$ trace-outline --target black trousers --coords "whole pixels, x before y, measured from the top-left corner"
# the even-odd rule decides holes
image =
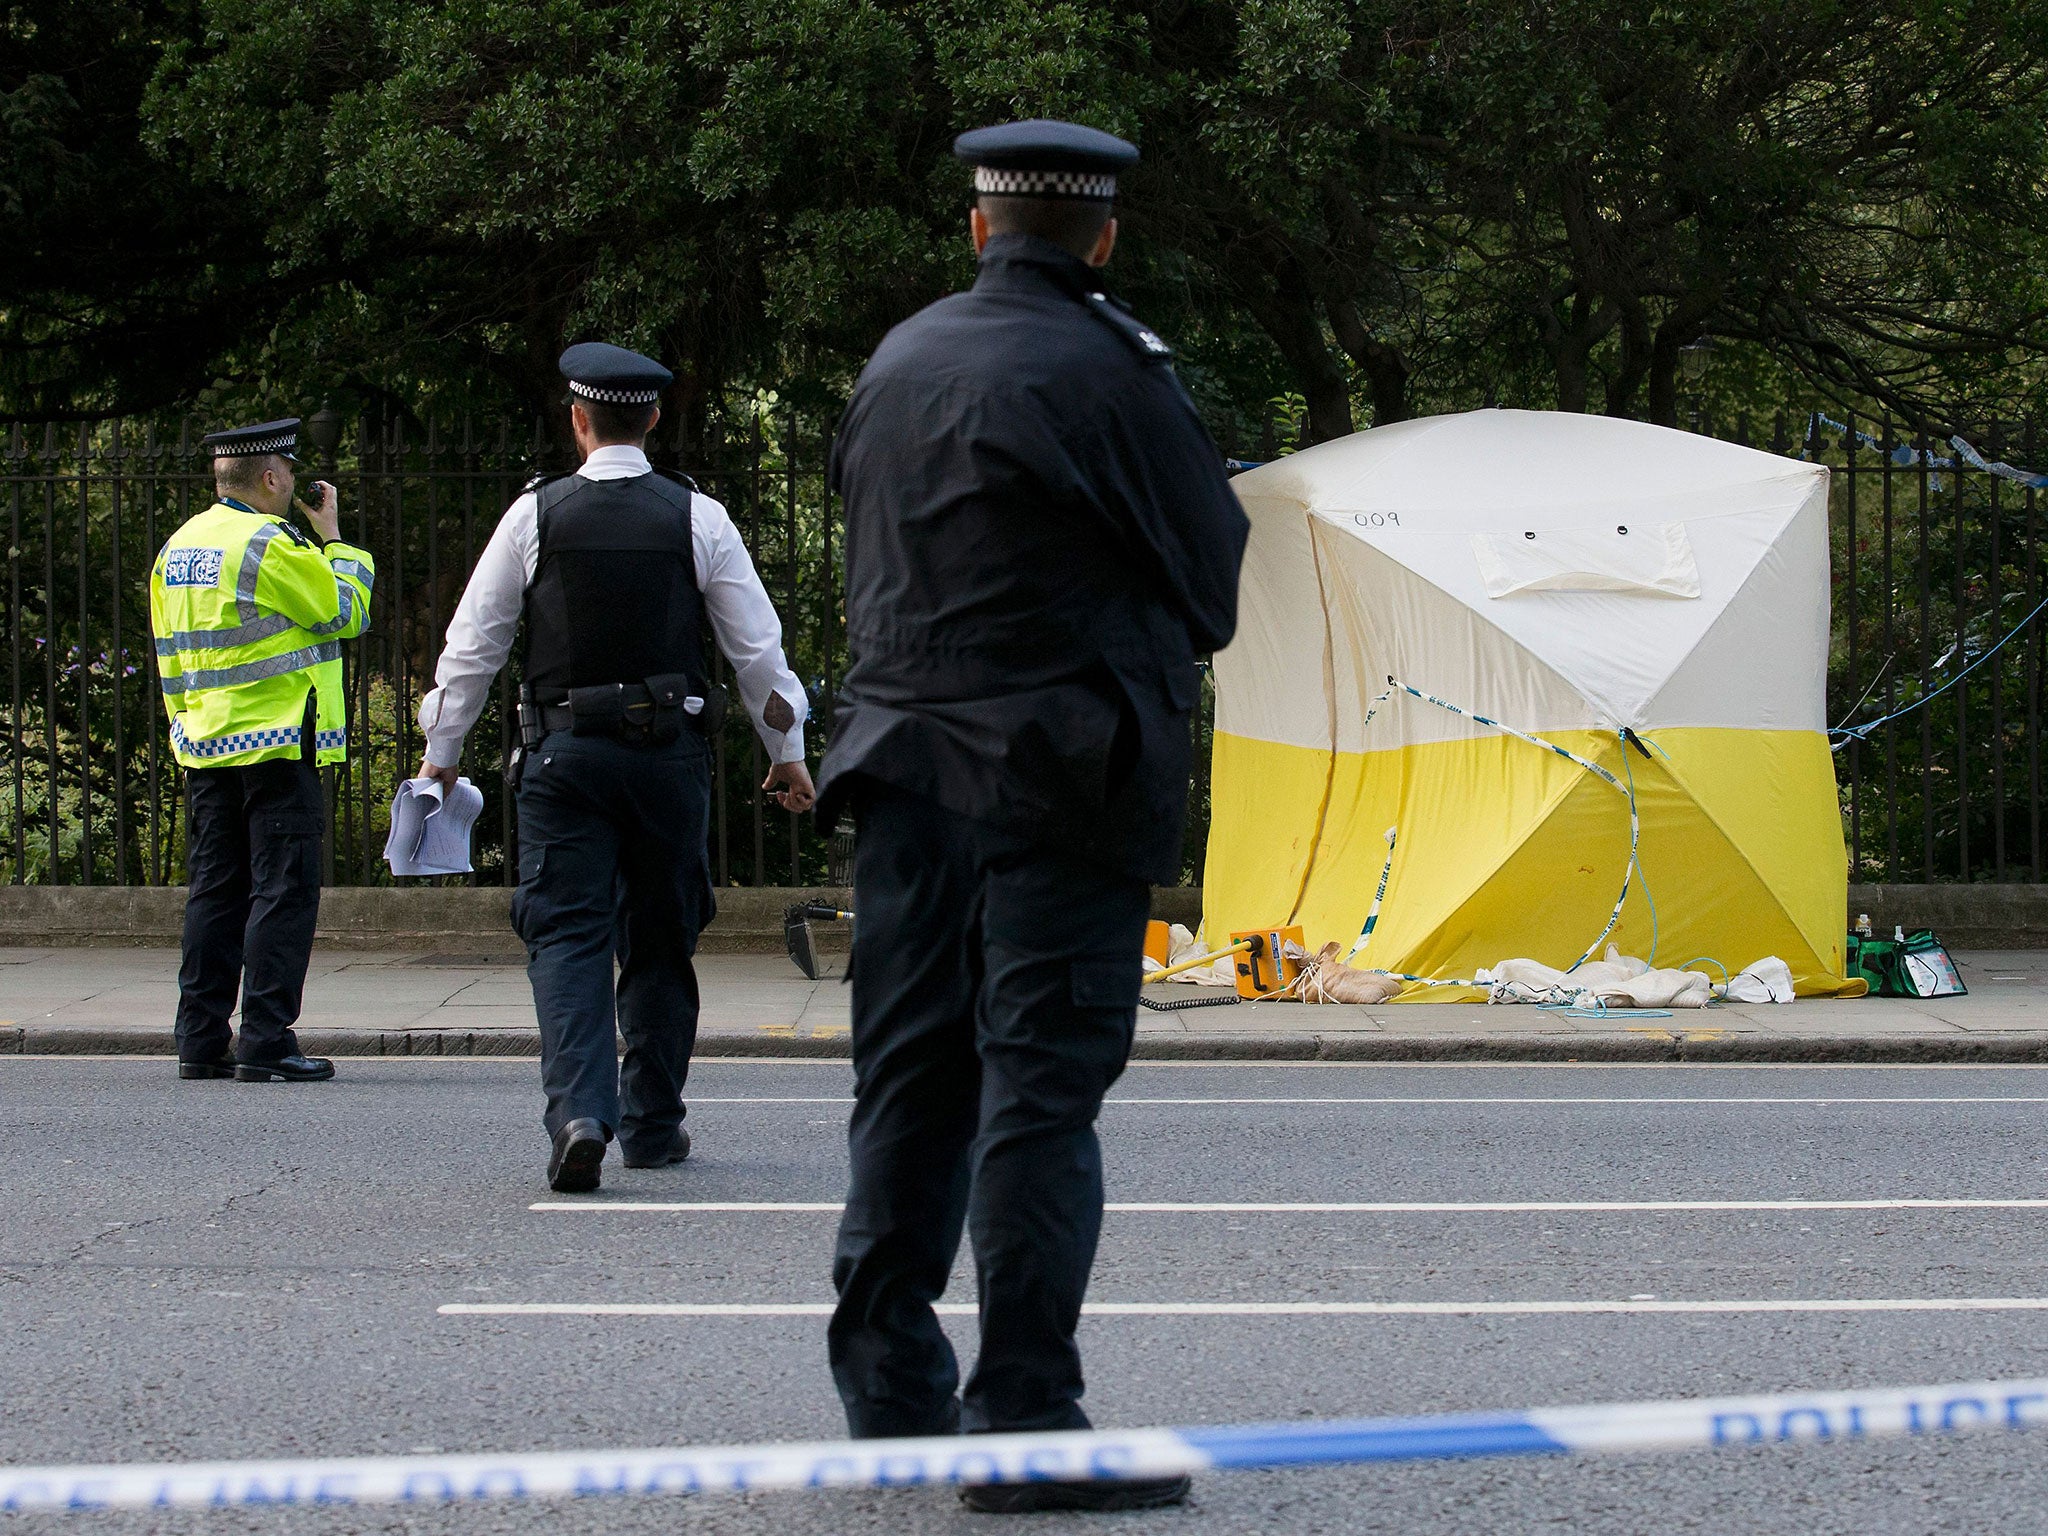
[[[321,785],[310,744],[297,759],[276,759],[249,766],[186,770],[188,899],[185,909],[176,1032],[180,1060],[210,1062],[226,1055],[230,1046],[230,1018],[241,993],[241,1031],[234,1053],[243,1062],[270,1062],[299,1052],[292,1026],[299,1016],[318,914],[325,812]]]
[[[558,731],[527,755],[518,795],[520,885],[513,904],[513,924],[529,950],[529,975],[541,1029],[544,1125],[551,1136],[571,1120],[595,1117],[631,1151],[664,1152],[684,1118],[683,1092],[697,1028],[699,995],[692,959],[698,936],[715,911],[707,858],[710,756],[702,737],[688,730],[676,743],[649,746]]]
[[[1145,882],[1047,852],[901,791],[872,787],[857,806],[856,911],[852,981],[856,1102],[850,1126],[851,1188],[833,1263],[839,1302],[828,1332],[832,1370],[855,1436],[1085,1427],[1082,1373],[1074,1336],[1098,1240],[1104,1191],[1095,1122],[1104,1095],[1125,1067],[1132,1039],[1149,893]],[[958,1364],[931,1306],[944,1290],[965,1225],[978,1271],[980,1353],[957,1405]]]

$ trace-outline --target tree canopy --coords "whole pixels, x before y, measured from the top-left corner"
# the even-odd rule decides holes
[[[653,352],[678,371],[671,411],[702,423],[728,392],[771,386],[829,405],[889,324],[972,276],[963,227],[968,181],[947,151],[958,130],[1015,115],[1069,115],[1133,137],[1147,158],[1125,184],[1116,283],[1181,348],[1184,373],[1226,436],[1292,396],[1311,439],[1423,412],[1496,402],[1679,420],[1689,351],[1729,358],[1719,387],[1803,388],[1935,427],[2028,408],[2048,323],[2048,9],[2031,0],[1684,0],[1511,0],[1483,7],[1443,0],[773,0],[16,0],[0,25],[0,200],[12,237],[0,249],[0,412],[29,416],[153,408],[206,391],[537,409],[557,392],[552,360],[565,342],[597,334]]]

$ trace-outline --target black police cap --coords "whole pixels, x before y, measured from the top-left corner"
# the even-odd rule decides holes
[[[276,455],[295,461],[300,418],[288,418],[215,432],[203,436],[199,446],[217,458]]]
[[[672,372],[652,359],[631,350],[600,342],[586,342],[569,347],[560,357],[558,366],[574,396],[609,404],[642,405],[654,403],[673,378]]]
[[[976,129],[958,136],[953,146],[956,157],[974,165],[977,194],[1107,201],[1114,198],[1117,172],[1138,162],[1139,150],[1120,137],[1082,125],[1055,120],[1036,119]]]

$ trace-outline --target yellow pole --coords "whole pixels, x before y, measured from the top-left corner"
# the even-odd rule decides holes
[[[1249,937],[1226,947],[1157,971],[1147,973],[1143,978],[1144,984],[1152,984],[1207,964],[1232,953],[1252,947],[1255,941]]]

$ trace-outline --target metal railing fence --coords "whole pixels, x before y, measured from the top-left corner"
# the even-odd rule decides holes
[[[0,870],[10,882],[157,884],[182,879],[181,793],[155,677],[145,588],[154,553],[183,520],[212,502],[211,460],[198,451],[196,424],[103,422],[11,426],[0,440],[0,513],[8,527],[6,780],[0,784]],[[410,430],[402,419],[349,422],[325,463],[310,448],[301,474],[337,483],[343,534],[377,559],[370,632],[344,647],[349,762],[329,771],[328,879],[364,884],[390,881],[381,859],[391,795],[424,751],[415,714],[468,574],[502,512],[534,472],[573,464],[539,424],[461,420]],[[686,466],[702,490],[726,504],[781,612],[792,665],[817,706],[828,700],[843,664],[833,512],[823,472],[825,443],[819,426],[765,404]],[[831,873],[828,841],[757,793],[767,767],[758,741],[736,709],[717,743],[711,855],[720,883],[822,883]],[[501,767],[514,731],[517,653],[466,744],[462,770],[487,793],[474,841],[479,884],[516,879],[516,824]],[[677,443],[657,439],[655,461],[677,468]]]
[[[2037,492],[1963,458],[1951,439],[1903,429],[1886,417],[1864,417],[1830,408],[1775,415],[1767,436],[1746,417],[1720,424],[1695,416],[1692,430],[1830,467],[1831,618],[1827,697],[1831,727],[1887,720],[1866,739],[1848,739],[1834,755],[1851,881],[1899,883],[2042,881],[2041,692],[2047,615],[1998,647],[2045,594]],[[2037,431],[2030,421],[1991,423],[1971,442],[1984,460],[2036,462]]]
[[[5,778],[0,780],[0,879],[15,883],[173,884],[182,880],[181,780],[170,757],[148,626],[146,580],[155,552],[182,520],[211,502],[211,472],[194,423],[109,421],[0,427],[0,515],[7,529]],[[1942,441],[1905,440],[1885,420],[1838,421],[1781,413],[1766,436],[1743,421],[1694,428],[1832,465],[1833,639],[1828,688],[1831,722],[1867,719],[1905,707],[1981,656],[2045,592],[2035,492],[1961,462]],[[347,885],[389,882],[381,857],[390,797],[423,751],[415,713],[467,575],[498,517],[533,472],[571,464],[540,424],[464,419],[411,428],[400,418],[344,422],[331,457],[304,470],[338,484],[344,535],[372,550],[379,569],[369,635],[344,647],[350,762],[329,772],[329,880]],[[1854,878],[1878,880],[2041,880],[2040,730],[2044,619],[1933,704],[1847,746],[1835,759]],[[684,470],[730,510],[781,613],[792,664],[812,697],[814,751],[844,662],[838,514],[824,472],[831,423],[765,397],[723,417],[723,431],[694,453],[669,436],[651,445],[657,464]],[[831,842],[812,822],[769,807],[757,791],[767,763],[737,709],[717,743],[710,853],[719,884],[828,884],[837,872]],[[517,865],[512,796],[498,772],[511,739],[517,656],[467,743],[463,769],[487,794],[475,835],[476,883],[512,883]],[[1204,683],[1183,875],[1198,882],[1207,832],[1213,691]],[[2032,423],[1991,428],[1977,444],[1987,458],[2037,462]]]
[[[2043,880],[2041,777],[2042,678],[2048,615],[2038,619],[1985,659],[2044,596],[2039,494],[2035,489],[1969,463],[1948,439],[1903,433],[1888,419],[1834,418],[1815,413],[1805,421],[1805,453],[1832,465],[1831,532],[1834,590],[1829,697],[1831,724],[1858,725],[1909,710],[1837,752],[1836,767],[1853,878],[1886,882]],[[2030,421],[1992,424],[1971,442],[1985,460],[2037,464],[2041,439]]]

